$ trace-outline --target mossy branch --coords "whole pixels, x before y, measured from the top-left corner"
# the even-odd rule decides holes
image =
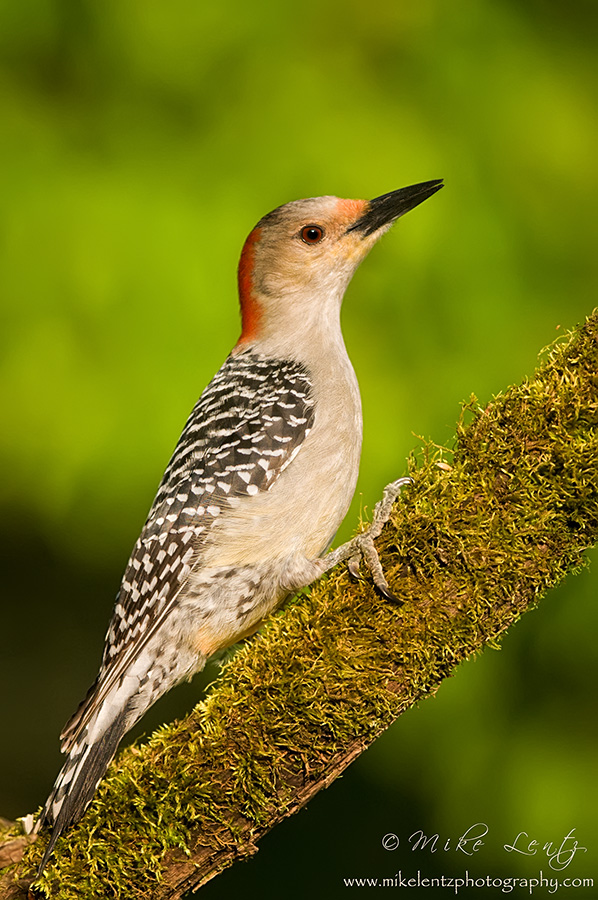
[[[207,881],[238,858],[254,853],[261,836],[327,786],[407,708],[435,690],[460,662],[487,644],[496,645],[504,631],[567,573],[582,566],[584,549],[595,543],[598,533],[598,312],[584,326],[553,348],[532,379],[510,389],[482,409],[473,398],[463,411],[452,456],[430,444],[419,461],[411,460],[412,487],[407,488],[377,546],[393,592],[405,602],[396,606],[375,595],[368,581],[352,583],[342,568],[293,600],[228,662],[210,695],[183,722],[162,728],[144,745],[125,750],[114,764],[82,822],[57,843],[55,861],[45,873],[39,890],[52,898],[177,898]],[[21,863],[8,869],[0,886],[0,898],[23,896],[43,848],[41,839],[28,849]]]

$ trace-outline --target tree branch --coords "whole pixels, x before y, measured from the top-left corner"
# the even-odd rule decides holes
[[[207,881],[238,858],[253,854],[262,835],[328,785],[406,709],[435,690],[460,662],[487,644],[495,645],[505,630],[549,588],[583,564],[582,553],[598,536],[598,315],[596,311],[583,327],[553,349],[534,377],[480,408],[472,398],[458,426],[456,448],[450,464],[441,450],[428,445],[420,461],[411,460],[412,486],[405,491],[377,545],[393,593],[405,602],[396,606],[375,595],[368,581],[353,584],[341,567],[307,593],[297,596],[227,663],[209,696],[182,722],[159,729],[145,745],[125,750],[114,764],[82,822],[57,843],[55,862],[45,873],[40,887],[47,896],[70,900],[81,897],[176,898]],[[0,899],[24,896],[42,852],[43,837],[28,849],[21,863],[8,867],[0,884]]]

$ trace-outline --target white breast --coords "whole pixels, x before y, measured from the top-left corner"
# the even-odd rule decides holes
[[[298,555],[313,559],[321,555],[330,544],[347,511],[355,490],[362,442],[362,418],[360,396],[356,377],[341,338],[339,343],[314,356],[308,364],[314,387],[315,407],[314,425],[295,458],[268,492],[232,501],[232,508],[223,513],[213,530],[213,540],[202,555],[201,567],[258,565]]]

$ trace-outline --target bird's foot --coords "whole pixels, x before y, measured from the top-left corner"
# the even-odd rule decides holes
[[[356,579],[361,579],[360,564],[363,559],[371,575],[375,586],[384,597],[393,602],[400,602],[391,592],[384,574],[374,542],[379,535],[390,516],[393,504],[399,495],[403,487],[413,482],[409,476],[388,484],[384,490],[382,499],[375,505],[372,521],[368,529],[337,549],[328,554],[322,561],[325,565],[323,572],[328,571],[341,562],[348,560],[348,568],[351,575]]]

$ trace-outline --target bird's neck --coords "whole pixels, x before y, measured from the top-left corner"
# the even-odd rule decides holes
[[[273,304],[270,297],[250,296],[242,301],[242,332],[234,351],[252,348],[265,355],[282,358],[292,358],[303,362],[326,355],[332,357],[347,356],[340,324],[340,299],[335,297],[303,296],[298,292]]]

